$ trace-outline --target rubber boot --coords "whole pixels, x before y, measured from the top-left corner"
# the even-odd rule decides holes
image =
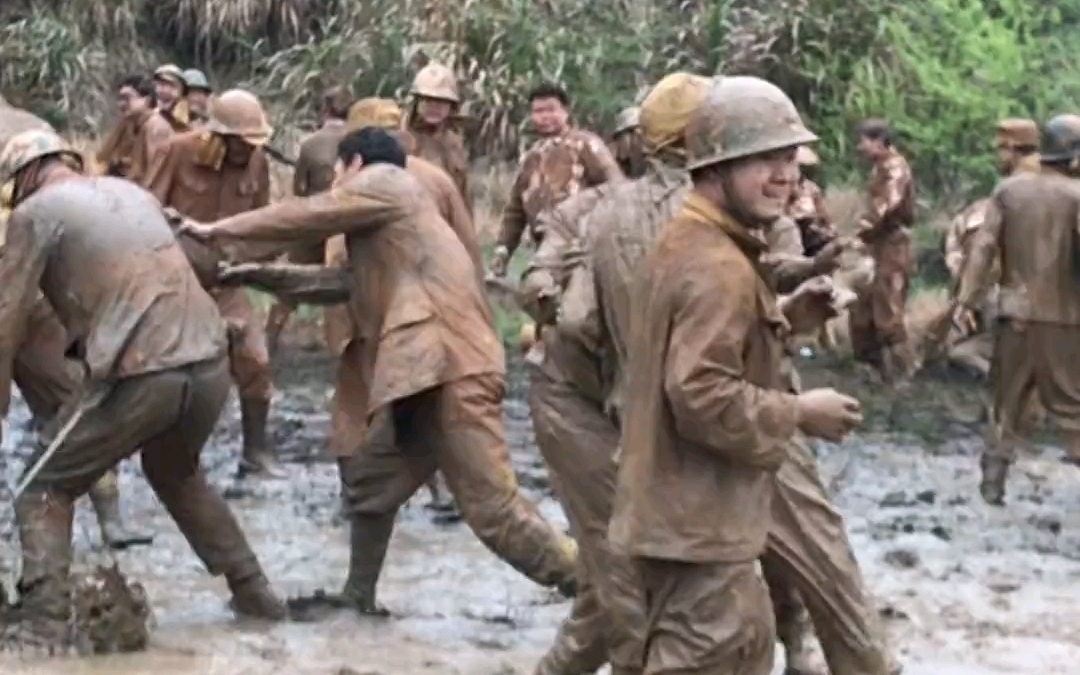
[[[1005,485],[1009,466],[1007,461],[1000,457],[991,456],[985,453],[980,457],[980,464],[982,475],[979,488],[981,496],[986,503],[993,506],[1004,506]]]
[[[241,617],[278,621],[283,620],[289,615],[285,602],[275,594],[263,572],[259,572],[239,578],[227,577],[228,586],[233,595],[229,606],[235,614]]]
[[[389,611],[376,602],[376,585],[383,566],[393,529],[395,514],[353,514],[350,518],[350,560],[347,578],[341,593],[334,595],[318,592],[313,596],[289,601],[290,614],[293,619],[301,621],[315,621],[320,619],[325,610],[349,609],[363,615],[382,617],[389,617]]]
[[[53,652],[71,645],[70,621],[72,608],[70,570],[72,558],[72,529],[74,500],[66,495],[35,491],[23,494],[15,504],[15,513],[22,552],[22,574],[17,586],[20,598],[15,608],[19,623],[17,638],[20,644]]]
[[[121,515],[116,471],[109,471],[91,489],[89,495],[97,517],[104,544],[114,550],[122,550],[135,546],[152,544],[153,536],[147,533],[139,533],[125,528]]]
[[[286,478],[288,474],[269,450],[266,437],[269,402],[255,399],[241,399],[241,421],[243,440],[243,454],[238,471],[238,478],[244,478],[251,476],[272,479]]]

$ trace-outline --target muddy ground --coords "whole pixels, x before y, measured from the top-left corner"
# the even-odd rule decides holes
[[[823,473],[847,519],[854,546],[910,675],[1062,674],[1079,672],[1080,652],[1080,470],[1061,464],[1053,446],[1039,446],[1014,472],[1007,509],[986,508],[977,496],[977,462],[982,413],[979,384],[931,379],[918,382],[911,391],[898,392],[875,385],[850,367],[810,358],[802,366],[807,383],[829,381],[860,394],[869,408],[866,429],[842,445],[817,447]],[[137,462],[124,462],[121,482],[126,518],[156,533],[154,546],[116,554],[123,571],[146,587],[157,619],[149,652],[128,656],[67,660],[0,654],[0,671],[14,675],[175,673],[335,675],[344,668],[360,674],[404,675],[466,673],[470,675],[527,674],[551,640],[570,603],[520,577],[486,551],[463,524],[434,525],[422,491],[401,514],[379,591],[394,617],[385,621],[341,615],[326,623],[267,626],[237,623],[227,609],[225,582],[207,576],[139,475]],[[275,586],[290,596],[341,585],[347,564],[347,530],[339,517],[335,466],[319,459],[328,425],[329,364],[320,352],[293,347],[279,357],[272,434],[290,465],[291,481],[238,486],[232,477],[239,451],[238,411],[233,401],[203,458],[215,484],[228,496]],[[534,446],[519,378],[504,409],[520,481],[549,516],[565,522],[550,493]],[[100,548],[96,522],[87,502],[80,507],[76,524],[77,564],[84,567],[110,559]],[[6,583],[12,583],[17,550],[11,539],[11,513],[0,515],[0,558]],[[4,451],[18,444],[27,409],[18,405]]]

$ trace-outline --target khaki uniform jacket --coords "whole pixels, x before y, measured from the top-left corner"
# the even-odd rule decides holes
[[[126,178],[137,183],[141,182],[157,154],[165,148],[173,135],[173,129],[163,117],[151,109],[124,117],[107,138],[97,156],[97,160],[105,167],[109,174]]]
[[[468,154],[461,136],[456,130],[446,128],[434,130],[412,121],[408,130],[412,137],[410,153],[427,161],[442,169],[449,175],[471,216],[472,212],[472,197],[470,191],[468,172],[469,168]]]

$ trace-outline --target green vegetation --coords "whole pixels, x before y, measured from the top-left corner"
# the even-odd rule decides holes
[[[454,62],[468,98],[469,132],[475,154],[512,156],[523,142],[524,90],[542,79],[561,80],[576,97],[575,110],[582,123],[601,128],[661,75],[679,68],[708,73],[753,73],[771,78],[791,94],[821,138],[827,182],[846,182],[855,176],[850,130],[861,117],[881,115],[893,120],[926,194],[945,196],[984,193],[995,180],[990,154],[993,122],[1004,115],[1044,117],[1075,108],[1080,90],[1080,68],[1067,46],[1080,31],[1080,0],[1051,3],[1028,0],[776,0],[420,0],[11,0],[0,7],[0,88],[9,99],[81,131],[93,128],[109,108],[108,83],[125,71],[169,60],[206,69],[218,83],[244,83],[270,99],[280,122],[311,118],[312,93],[332,82],[351,80],[359,94],[404,95],[414,69],[427,57]]]

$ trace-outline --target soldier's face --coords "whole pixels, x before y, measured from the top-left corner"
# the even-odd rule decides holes
[[[124,86],[118,91],[117,98],[117,106],[121,115],[126,115],[130,113],[140,112],[147,109],[150,105],[149,99],[142,96],[134,89],[128,86]]]
[[[245,166],[249,163],[255,148],[239,136],[230,135],[223,137],[226,149],[226,160],[231,164],[238,166]]]
[[[190,110],[201,114],[205,114],[207,110],[209,94],[207,92],[200,90],[193,90],[189,92],[187,97]]]
[[[724,174],[724,190],[729,205],[748,225],[763,225],[773,222],[784,213],[799,173],[795,148],[787,148],[756,155],[733,162]]]
[[[566,128],[568,117],[568,112],[559,99],[554,97],[548,98],[539,98],[532,101],[530,111],[532,125],[538,134],[542,136],[550,136],[559,134]]]
[[[171,109],[182,93],[180,85],[174,82],[161,79],[156,79],[155,84],[157,98],[161,107],[166,110]]]
[[[449,117],[452,111],[453,103],[443,100],[421,97],[417,100],[417,113],[424,123],[431,126],[438,126],[444,123]]]
[[[885,147],[883,142],[879,139],[874,139],[860,134],[857,145],[857,151],[863,158],[869,161],[876,160],[879,156],[885,152]]]

